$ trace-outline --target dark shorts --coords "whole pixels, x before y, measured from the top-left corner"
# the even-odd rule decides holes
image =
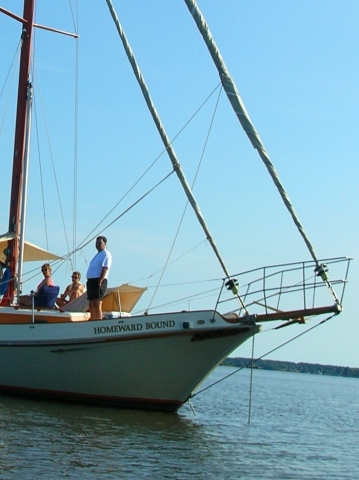
[[[90,300],[97,300],[95,299],[101,300],[103,299],[107,286],[107,279],[105,279],[102,283],[100,287],[99,284],[99,278],[91,278],[86,281],[87,292],[87,299]]]

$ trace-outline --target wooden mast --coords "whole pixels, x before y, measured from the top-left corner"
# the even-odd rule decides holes
[[[12,300],[15,294],[19,254],[19,239],[20,225],[22,220],[21,215],[21,199],[23,176],[23,172],[26,129],[27,105],[27,101],[30,72],[30,62],[32,43],[32,32],[35,0],[24,0],[24,6],[22,24],[23,25],[21,39],[22,40],[20,62],[18,90],[16,121],[14,147],[12,181],[9,216],[9,234],[16,234],[14,240],[9,241],[8,247],[9,251],[8,260],[9,260],[10,278],[6,292],[4,296],[9,304]]]

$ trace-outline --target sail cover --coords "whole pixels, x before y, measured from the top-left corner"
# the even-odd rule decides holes
[[[55,260],[63,258],[59,256],[43,249],[39,247],[34,244],[25,241],[24,248],[24,261],[36,261]],[[14,234],[6,234],[0,236],[0,261],[5,261],[5,256],[3,251],[7,246],[8,242],[14,238]]]
[[[134,307],[146,289],[147,288],[126,284],[122,284],[121,286],[112,288],[107,288],[105,295],[103,299],[102,307],[102,311],[131,312]],[[83,312],[88,311],[89,305],[86,292],[84,294],[75,300],[63,306],[62,310],[71,312]]]

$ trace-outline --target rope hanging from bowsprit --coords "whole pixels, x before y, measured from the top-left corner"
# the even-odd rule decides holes
[[[250,381],[249,396],[248,415],[248,424],[250,424],[251,414],[252,399],[253,383],[253,379],[254,359],[254,347],[255,335],[253,335],[252,340],[252,347],[251,366]]]
[[[297,339],[313,330],[318,327],[322,325],[337,315],[337,313],[334,313],[306,330],[286,341],[269,351],[254,360],[254,339],[252,345],[252,357],[251,361],[240,367],[236,369],[232,372],[218,380],[198,391],[191,394],[188,400],[189,401],[193,398],[218,384],[232,376],[237,373],[245,369],[250,367],[254,367],[256,363],[269,355],[285,346]],[[250,420],[250,414],[249,419],[248,424]],[[251,387],[252,390],[252,384]],[[251,398],[250,401],[251,404]]]

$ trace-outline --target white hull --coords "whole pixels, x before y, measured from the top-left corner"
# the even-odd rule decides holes
[[[175,411],[186,401],[195,389],[213,369],[232,351],[260,329],[254,324],[229,323],[215,311],[200,311],[135,317],[89,322],[6,324],[0,325],[0,392],[52,398],[134,408],[142,408]]]

